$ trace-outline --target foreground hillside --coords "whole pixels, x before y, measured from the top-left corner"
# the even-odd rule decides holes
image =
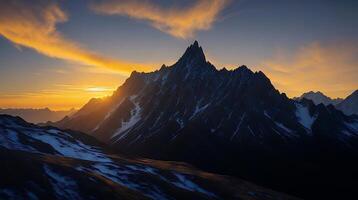
[[[103,145],[92,138],[77,132],[69,132],[50,127],[43,128],[27,123],[21,119],[0,114],[0,157],[1,161],[0,170],[0,199],[126,199],[296,199],[289,196],[272,191],[238,179],[203,172],[182,163],[157,161],[145,159],[126,158],[115,155],[104,149]]]

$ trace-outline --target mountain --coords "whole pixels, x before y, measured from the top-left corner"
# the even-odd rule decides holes
[[[344,99],[339,98],[333,99],[327,96],[320,92],[315,92],[311,91],[303,94],[299,97],[295,97],[294,99],[299,101],[300,100],[304,98],[307,99],[312,100],[316,105],[321,103],[325,105],[329,105],[330,104],[334,105],[337,109],[342,111],[347,115],[357,114],[358,116],[358,90],[356,90],[350,95]]]
[[[300,100],[304,98],[312,100],[316,105],[321,103],[325,105],[330,105],[328,104],[336,105],[343,101],[343,99],[339,98],[333,99],[323,94],[323,93],[319,91],[315,92],[311,91],[303,94],[299,97],[293,99]]]
[[[41,123],[49,121],[57,121],[65,117],[65,116],[69,116],[75,113],[77,111],[74,109],[63,111],[53,111],[47,108],[41,109],[14,109],[9,108],[7,109],[0,109],[0,114],[5,114],[13,116],[18,116],[24,119],[29,122],[34,123]]]
[[[104,146],[93,138],[78,132],[65,131],[52,127],[41,127],[29,124],[21,119],[5,115],[0,115],[0,157],[1,161],[0,170],[0,199],[114,199],[250,199],[297,199],[292,197],[263,188],[245,181],[223,176],[203,172],[183,163],[157,161],[146,159],[122,157],[114,154]]]
[[[340,103],[336,106],[339,110],[342,110],[345,114],[350,115],[354,114],[358,115],[358,90],[357,90],[352,93],[352,94],[347,97]]]
[[[196,41],[188,48],[180,59],[172,66],[162,66],[159,70],[148,73],[133,72],[125,82],[111,97],[104,99],[93,99],[75,114],[54,124],[58,127],[82,131],[93,136],[117,149],[117,151],[131,155],[138,155],[155,159],[183,161],[208,171],[240,177],[271,188],[308,199],[331,198],[347,198],[356,192],[353,186],[358,157],[358,120],[356,116],[347,116],[330,105],[326,106],[322,104],[315,105],[311,100],[303,99],[298,102],[277,91],[262,71],[254,72],[245,66],[230,70],[225,69],[218,70],[206,59],[202,49]]]

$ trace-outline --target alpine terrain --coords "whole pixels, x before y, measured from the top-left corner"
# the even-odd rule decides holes
[[[333,99],[327,96],[321,92],[320,91],[314,92],[315,91],[311,91],[303,94],[299,97],[293,99],[300,100],[304,98],[312,100],[316,105],[321,103],[327,106],[327,105],[332,104],[332,105],[336,105],[343,101],[343,99],[339,98]]]
[[[350,115],[354,114],[358,115],[358,90],[357,90],[352,93],[352,94],[345,98],[342,102],[337,105],[337,108],[341,110],[348,115]]]
[[[111,97],[91,100],[73,116],[67,117],[53,125],[61,128],[82,131],[110,145],[120,152],[131,155],[137,155],[155,159],[183,161],[208,171],[240,177],[271,188],[309,199],[341,197],[348,199],[356,192],[354,187],[358,150],[358,116],[347,116],[331,105],[315,104],[311,100],[304,99],[297,101],[291,99],[276,89],[262,71],[254,72],[244,65],[232,70],[223,69],[219,70],[206,60],[204,53],[197,41],[189,47],[178,61],[171,66],[162,66],[159,70],[148,73],[133,72],[123,85],[118,88]]]
[[[161,199],[297,199],[287,195],[275,192],[239,179],[202,172],[183,163],[157,161],[146,159],[121,157],[112,153],[105,146],[89,136],[74,131],[63,131],[53,127],[39,127],[28,123],[21,119],[5,115],[0,115],[0,156],[1,160],[0,173],[0,199],[57,199],[61,200],[66,199]]]
[[[336,109],[340,110],[346,114],[347,115],[357,114],[358,116],[358,90],[354,91],[354,92],[344,99],[339,98],[333,99],[327,96],[320,92],[315,92],[311,91],[303,94],[299,97],[295,97],[294,99],[297,100],[302,100],[303,98],[308,99],[313,101],[316,105],[321,103],[327,106],[327,105],[331,104],[335,106],[337,108]]]

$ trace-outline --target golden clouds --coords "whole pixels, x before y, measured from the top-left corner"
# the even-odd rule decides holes
[[[210,29],[220,12],[225,6],[229,0],[199,0],[192,6],[190,8],[184,9],[176,7],[167,8],[163,8],[147,1],[131,0],[107,0],[101,3],[95,4],[91,7],[98,13],[110,15],[123,15],[138,19],[149,21],[152,26],[175,37],[184,38],[192,37],[196,31]]]
[[[344,43],[326,44],[314,43],[308,44],[291,53],[280,49],[275,57],[265,61],[261,64],[265,67],[263,70],[273,82],[274,84],[280,91],[285,92],[290,96],[298,96],[305,92],[313,90],[316,91],[321,91],[332,97],[344,97],[346,96],[358,88],[358,49],[356,44],[342,42]]]
[[[0,34],[17,45],[34,49],[40,53],[50,57],[62,59],[69,61],[73,61],[81,64],[94,66],[98,67],[107,68],[121,72],[125,74],[129,74],[136,67],[137,71],[139,66],[133,66],[135,64],[119,60],[108,58],[88,50],[82,47],[76,43],[66,38],[56,29],[56,25],[67,21],[69,16],[53,1],[38,1],[32,4],[28,1],[23,1],[15,0],[13,1],[1,1],[0,14]]]

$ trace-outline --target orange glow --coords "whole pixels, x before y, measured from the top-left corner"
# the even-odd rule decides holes
[[[49,107],[53,110],[67,110],[73,108],[79,109],[92,98],[102,98],[111,95],[115,89],[111,89],[106,87],[96,87],[82,88],[66,88],[54,90],[47,90],[35,92],[31,92],[19,94],[0,95],[0,104],[2,108],[42,108]]]
[[[105,92],[112,91],[115,89],[113,88],[99,87],[88,87],[90,88],[86,88],[85,91],[97,93],[100,92]]]
[[[2,3],[0,10],[0,34],[17,45],[31,48],[42,54],[47,56],[76,62],[81,64],[88,65],[115,70],[127,75],[135,69],[141,71],[146,71],[148,67],[126,61],[108,58],[81,47],[76,43],[66,38],[56,30],[56,25],[67,21],[69,16],[56,4],[51,4],[31,7],[27,7],[22,4],[8,2],[10,3]]]
[[[320,91],[333,98],[342,97],[346,97],[358,88],[358,80],[356,76],[358,73],[357,61],[358,49],[356,45],[348,43],[323,44],[317,43],[312,43],[303,46],[296,51],[292,55],[283,50],[279,50],[276,56],[261,63],[261,67],[256,67],[255,69],[261,70],[270,78],[273,83],[281,92],[285,92],[289,97],[299,96],[303,93],[309,91]]]

